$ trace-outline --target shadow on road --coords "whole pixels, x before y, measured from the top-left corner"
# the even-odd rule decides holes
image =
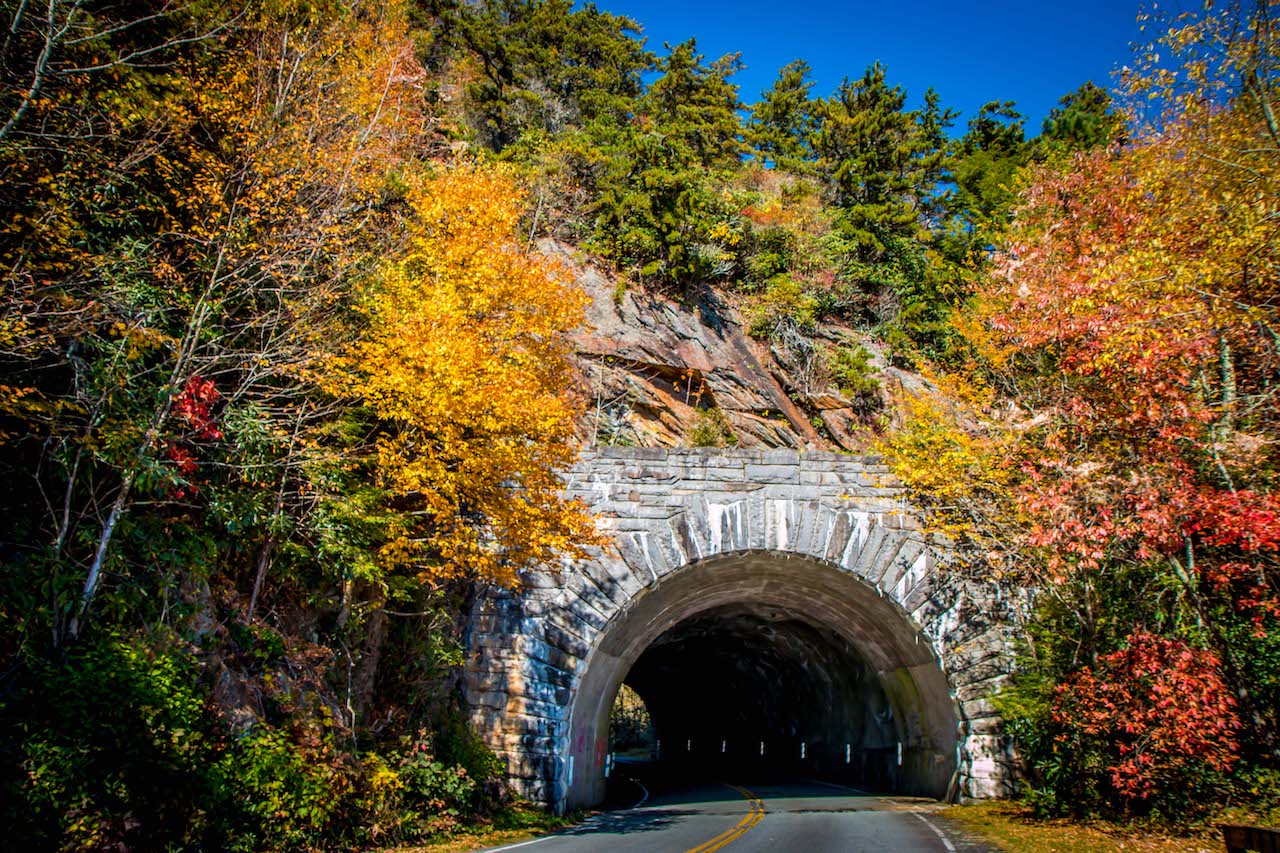
[[[694,810],[663,807],[601,813],[589,821],[572,828],[564,830],[557,834],[569,836],[577,836],[601,834],[616,834],[620,835],[660,831],[670,826],[679,818],[699,814]]]

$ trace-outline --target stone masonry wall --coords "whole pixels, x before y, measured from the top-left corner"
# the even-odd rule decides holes
[[[764,550],[806,555],[859,576],[893,601],[944,672],[954,700],[958,725],[958,795],[969,800],[1009,795],[1015,768],[989,697],[1011,670],[1010,624],[998,590],[947,570],[953,556],[948,541],[927,535],[886,466],[877,457],[785,450],[606,448],[587,450],[566,476],[566,493],[584,501],[613,535],[616,547],[564,566],[559,574],[532,574],[521,593],[495,590],[481,597],[473,617],[465,685],[475,725],[506,764],[517,792],[553,807],[563,805],[571,770],[567,761],[571,707],[584,666],[593,649],[635,597],[684,568],[717,555]]]

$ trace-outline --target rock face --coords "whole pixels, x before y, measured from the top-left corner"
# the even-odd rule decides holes
[[[930,392],[931,386],[921,378],[889,366],[873,341],[836,326],[819,331],[811,348],[797,351],[780,344],[768,346],[749,337],[743,312],[723,295],[706,288],[684,301],[641,289],[620,287],[616,278],[579,262],[560,244],[544,243],[543,250],[563,259],[592,300],[584,327],[573,336],[581,377],[581,390],[592,401],[582,427],[585,444],[623,444],[641,446],[686,446],[697,443],[692,433],[714,410],[722,413],[739,447],[867,450],[876,438],[876,429],[900,419],[900,402],[907,397]],[[855,402],[841,392],[824,372],[819,352],[844,340],[858,343],[868,351],[880,385],[880,414],[873,417],[859,413]]]
[[[522,591],[492,590],[479,600],[474,616],[465,684],[474,724],[503,759],[520,794],[559,809],[595,804],[603,795],[608,746],[608,714],[620,682],[631,677],[670,743],[707,743],[701,723],[722,727],[734,715],[690,699],[686,686],[715,680],[725,658],[689,653],[659,660],[662,677],[642,680],[646,651],[712,634],[736,658],[779,662],[774,674],[737,681],[733,690],[717,691],[737,709],[778,705],[780,693],[813,689],[777,720],[764,715],[720,733],[740,755],[743,741],[769,740],[778,754],[798,755],[788,738],[809,741],[803,762],[789,770],[864,783],[849,750],[886,771],[879,781],[902,793],[975,798],[1009,795],[1014,775],[1014,758],[999,733],[999,719],[987,696],[1003,682],[1012,664],[1007,607],[994,587],[947,570],[952,544],[925,531],[891,474],[878,458],[817,451],[607,448],[586,451],[567,477],[568,493],[583,500],[614,535],[614,546],[551,574],[533,574]],[[885,735],[869,741],[861,716],[833,712],[869,706],[887,708]],[[719,749],[691,760],[724,761]],[[871,672],[876,690],[866,690],[862,673]],[[757,654],[747,652],[747,622]]]

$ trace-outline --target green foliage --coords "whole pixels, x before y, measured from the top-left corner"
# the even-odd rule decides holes
[[[818,301],[800,283],[784,272],[769,279],[764,291],[751,310],[749,332],[752,336],[762,340],[776,339],[786,334],[812,330],[818,309]]]
[[[235,828],[230,831],[230,850],[290,850],[316,843],[342,829],[337,824],[350,793],[353,773],[334,760],[334,748],[327,736],[309,733],[302,747],[286,731],[264,728],[244,734],[220,762],[221,774],[230,788],[228,792],[240,806]]]
[[[737,439],[727,418],[721,409],[717,408],[698,409],[697,419],[689,434],[690,445],[696,447],[726,447],[736,445]]]
[[[918,115],[904,110],[907,95],[901,87],[888,85],[884,68],[877,63],[856,80],[845,79],[833,97],[817,103],[818,127],[811,139],[820,172],[829,185],[836,205],[841,209],[843,226],[853,257],[862,262],[882,261],[889,255],[886,238],[899,235],[914,235],[919,226],[915,202],[928,189],[920,183],[924,173],[922,157],[929,142],[918,132]]]
[[[72,650],[63,664],[33,658],[0,707],[6,722],[1,735],[6,760],[0,773],[0,809],[10,842],[32,850],[67,847],[83,849],[113,846],[195,846],[216,829],[216,813],[222,800],[222,781],[209,762],[218,745],[218,731],[196,682],[196,668],[171,637],[109,634]]]
[[[709,243],[711,230],[720,210],[718,199],[711,191],[706,173],[699,165],[695,154],[678,136],[627,129],[607,164],[607,170],[597,181],[597,194],[589,209],[595,233],[590,242],[624,269],[634,269],[641,278],[682,286],[715,274],[714,256],[701,249]]]
[[[440,40],[478,60],[480,76],[468,85],[467,109],[472,127],[486,145],[499,151],[531,132],[541,130],[553,133],[602,121],[624,122],[634,110],[635,100],[642,91],[641,74],[652,67],[654,59],[637,37],[640,25],[628,18],[600,11],[593,3],[574,10],[571,0],[489,0],[476,4],[445,0],[433,0],[427,4],[441,20]]]
[[[76,647],[62,663],[34,661],[0,707],[7,722],[0,746],[19,760],[5,763],[0,781],[0,812],[10,840],[30,850],[78,848],[277,850],[335,848],[368,836],[370,826],[384,839],[411,840],[453,829],[480,805],[478,785],[500,773],[501,764],[460,720],[447,722],[434,742],[423,734],[367,750],[359,761],[344,750],[330,714],[294,710],[275,724],[262,719],[246,731],[234,731],[212,710],[197,658],[173,636],[108,634]]]
[[[958,156],[953,170],[956,190],[949,202],[950,209],[962,213],[975,227],[975,238],[990,243],[993,227],[998,227],[1012,211],[1018,188],[1015,183],[1016,173],[1028,162],[1030,153],[1024,138],[1024,120],[1011,101],[986,103],[969,123],[968,131],[961,140]]]
[[[761,93],[761,100],[752,106],[750,115],[746,122],[743,135],[754,156],[770,164],[775,168],[796,171],[806,169],[806,161],[812,159],[809,138],[815,126],[814,105],[810,97],[813,82],[808,78],[812,70],[806,61],[796,60],[783,67],[772,87]]]
[[[618,752],[642,748],[651,747],[653,738],[652,718],[640,695],[624,683],[620,688],[610,712],[610,749]]]
[[[1074,91],[1062,97],[1043,122],[1041,135],[1036,141],[1042,155],[1087,151],[1097,146],[1124,140],[1124,117],[1115,110],[1113,100],[1107,91],[1089,81]]]
[[[726,55],[708,65],[704,63],[704,56],[697,52],[695,39],[690,39],[676,46],[666,45],[668,53],[656,63],[659,76],[650,85],[638,104],[641,123],[666,137],[676,139],[693,154],[694,162],[703,169],[737,167],[742,148],[739,138],[741,128],[737,113],[742,106],[738,98],[738,87],[729,80],[742,67],[739,54]]]
[[[870,363],[871,353],[860,344],[841,343],[831,354],[828,369],[837,386],[853,403],[853,407],[861,416],[867,416],[883,408],[883,401],[880,395],[881,384],[875,377],[875,371]]]

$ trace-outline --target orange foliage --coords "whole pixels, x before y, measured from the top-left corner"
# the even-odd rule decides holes
[[[417,568],[428,579],[467,576],[513,584],[519,569],[577,551],[580,543],[595,541],[591,519],[578,507],[560,498],[556,469],[569,464],[575,454],[572,423],[580,404],[564,390],[571,386],[565,332],[581,322],[586,300],[551,259],[524,251],[517,232],[522,197],[507,172],[460,163],[432,178],[411,178],[407,198],[414,212],[407,254],[384,266],[365,306],[369,327],[334,363],[326,383],[333,392],[358,398],[386,427],[376,446],[376,475],[400,502],[414,506],[421,521],[382,548],[389,567]]]

